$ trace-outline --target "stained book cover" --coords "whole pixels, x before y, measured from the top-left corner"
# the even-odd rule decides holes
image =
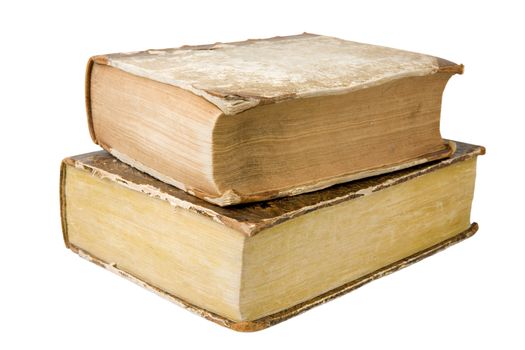
[[[434,56],[306,33],[301,35],[247,41],[93,56],[88,63],[86,85],[86,103],[90,132],[94,141],[118,159],[206,201],[222,206],[261,201],[319,190],[337,184],[401,169],[450,156],[455,146],[443,140],[438,130],[442,91],[451,75],[463,73],[463,66]],[[371,154],[365,159],[358,157],[365,149]],[[370,100],[369,106],[359,104]]]
[[[139,194],[144,198],[148,197],[168,203],[171,208],[190,212],[205,220],[232,230],[248,239],[252,239],[280,225],[313,213],[371,196],[433,174],[457,165],[466,164],[485,152],[483,147],[458,142],[453,157],[389,174],[335,186],[325,190],[263,202],[223,208],[216,206],[187,194],[183,191],[155,179],[117,160],[107,153],[102,151],[73,157],[65,159],[62,167],[61,200],[63,232],[66,246],[83,257],[144,287],[208,319],[227,327],[242,331],[253,331],[268,327],[350,291],[366,283],[395,271],[473,235],[477,229],[477,224],[468,224],[458,231],[426,247],[349,281],[329,290],[275,312],[268,313],[261,317],[247,320],[234,319],[204,306],[193,303],[175,292],[166,290],[143,278],[139,277],[118,262],[105,260],[90,251],[71,242],[69,238],[68,207],[66,182],[68,168],[80,170],[92,177]],[[197,239],[200,233],[193,232]]]

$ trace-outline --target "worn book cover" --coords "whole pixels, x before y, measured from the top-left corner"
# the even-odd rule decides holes
[[[433,56],[306,33],[301,35],[237,42],[95,56],[87,63],[86,100],[90,132],[94,141],[120,160],[204,200],[223,206],[299,194],[328,187],[335,184],[397,170],[450,156],[454,145],[442,139],[439,130],[442,93],[450,76],[463,71],[463,66]]]
[[[211,204],[130,167],[103,151],[68,158],[63,161],[61,176],[61,208],[64,239],[67,247],[83,257],[125,277],[208,319],[235,330],[254,331],[273,325],[376,279],[406,266],[474,234],[478,227],[470,221],[470,211],[474,190],[476,157],[484,153],[484,148],[457,142],[457,149],[451,157],[388,174],[334,186],[324,190],[267,201],[224,208]]]

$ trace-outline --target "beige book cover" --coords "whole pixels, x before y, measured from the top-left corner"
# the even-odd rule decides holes
[[[449,78],[463,71],[463,66],[433,56],[306,33],[301,35],[247,41],[93,56],[88,63],[86,86],[87,111],[92,139],[117,158],[163,181],[220,206],[264,200],[318,190],[335,184],[396,170],[450,156],[454,147],[440,137],[439,126],[442,93]]]
[[[83,257],[135,282],[204,317],[225,326],[242,331],[254,331],[273,325],[419,260],[474,234],[478,227],[470,221],[470,211],[473,198],[477,156],[484,153],[485,148],[457,142],[457,149],[450,158],[383,175],[339,185],[321,191],[256,203],[224,208],[206,202],[130,167],[103,151],[68,158],[63,161],[61,176],[61,200],[63,233],[66,246]]]

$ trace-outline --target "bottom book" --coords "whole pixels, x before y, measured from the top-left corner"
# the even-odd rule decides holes
[[[68,158],[63,161],[61,173],[61,206],[63,233],[66,246],[83,257],[139,284],[210,320],[238,331],[256,331],[273,325],[415,262],[474,234],[478,225],[470,223],[470,210],[473,197],[477,156],[485,153],[483,147],[456,142],[456,151],[450,158],[384,175],[339,185],[315,192],[263,202],[222,208],[201,200],[138,171],[102,151]]]

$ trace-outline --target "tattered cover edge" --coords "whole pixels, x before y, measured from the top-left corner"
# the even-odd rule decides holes
[[[199,89],[199,93],[192,91],[185,87],[172,84],[167,85],[175,86],[192,93],[206,100],[214,105],[223,112],[224,115],[233,115],[238,114],[248,109],[263,105],[286,101],[292,99],[302,99],[316,96],[315,94],[303,97],[291,95],[270,98],[259,96],[237,96],[242,100],[250,100],[246,107],[233,108],[232,110],[226,109],[216,99],[228,100],[227,96],[221,96],[217,93]],[[91,74],[94,63],[111,66],[110,61],[111,56],[127,55],[124,53],[115,53],[113,54],[100,55],[92,56],[89,60],[87,65],[86,84],[86,101],[88,122],[92,139],[96,142],[96,138],[93,131],[91,109],[91,95],[90,91],[91,83]],[[305,32],[303,34],[287,36],[278,36],[269,38],[257,39],[251,39],[243,41],[223,43],[219,42],[213,44],[201,45],[185,45],[175,49],[204,49],[222,45],[241,45],[259,41],[276,41],[284,39],[320,36],[320,35]],[[463,74],[464,70],[464,65],[455,63],[435,56],[425,55],[426,56],[435,58],[438,68],[433,74],[440,73],[459,74]],[[357,87],[347,91],[325,92],[322,96],[338,95],[368,88],[375,85],[368,84],[362,87]],[[146,53],[152,50],[148,50],[133,52],[134,56]],[[406,78],[404,76],[389,80],[390,81]],[[383,81],[378,83],[380,86],[388,81]],[[144,77],[147,80],[152,78]],[[155,80],[160,83],[167,83]],[[171,49],[162,49],[165,50],[173,50]],[[117,69],[121,68],[113,67]],[[163,50],[153,50],[157,51]]]
[[[455,142],[460,150],[465,147],[473,148],[469,151],[463,150],[463,154],[424,165],[418,169],[405,169],[403,175],[395,176],[396,173],[390,173],[392,177],[377,184],[363,188],[356,192],[349,191],[341,195],[328,199],[317,201],[313,204],[303,206],[266,218],[250,218],[245,215],[245,220],[233,217],[235,215],[228,215],[228,211],[233,212],[234,208],[225,208],[219,207],[192,196],[178,189],[188,199],[184,199],[168,193],[157,187],[151,185],[137,183],[105,170],[83,162],[81,158],[91,155],[104,153],[103,151],[95,152],[63,159],[62,165],[61,198],[63,211],[62,215],[65,216],[66,201],[64,188],[66,172],[65,167],[68,165],[83,170],[88,171],[94,176],[111,181],[119,185],[155,198],[167,201],[171,206],[183,208],[204,216],[218,223],[238,231],[248,237],[255,235],[263,230],[304,214],[323,208],[335,205],[349,200],[356,199],[407,181],[461,161],[464,161],[485,153],[485,147],[467,144],[459,142]],[[139,172],[140,176],[151,179],[158,184],[162,184],[160,181],[146,174]],[[301,200],[300,195],[287,198],[287,200]],[[277,203],[284,198],[266,202],[267,203]],[[317,191],[332,191],[335,187]],[[317,192],[311,192],[302,196],[312,195]],[[246,206],[259,205],[261,203],[253,203]],[[106,153],[108,157],[112,156]],[[115,162],[119,162],[116,158]]]
[[[443,140],[442,147],[440,150],[420,155],[412,159],[386,165],[382,165],[367,169],[338,175],[323,179],[288,186],[278,190],[263,191],[250,193],[243,193],[239,192],[234,189],[229,189],[223,192],[219,195],[213,195],[196,188],[192,187],[173,178],[165,175],[100,142],[97,143],[114,157],[126,164],[131,166],[167,184],[171,185],[205,201],[212,204],[227,208],[236,205],[251,204],[257,202],[266,201],[309,193],[326,189],[332,186],[376,176],[382,175],[424,164],[449,157],[453,155],[456,149],[455,141]]]
[[[397,271],[432,255],[474,235],[478,229],[478,223],[472,223],[468,229],[450,238],[439,243],[359,278],[304,302],[268,316],[252,321],[247,321],[237,322],[224,317],[200,307],[192,304],[172,294],[150,284],[138,278],[127,272],[120,269],[114,264],[106,262],[75,246],[66,242],[66,246],[81,257],[125,278],[162,297],[206,319],[233,330],[243,332],[252,332],[264,329],[289,319],[317,306],[350,292],[368,283]]]

